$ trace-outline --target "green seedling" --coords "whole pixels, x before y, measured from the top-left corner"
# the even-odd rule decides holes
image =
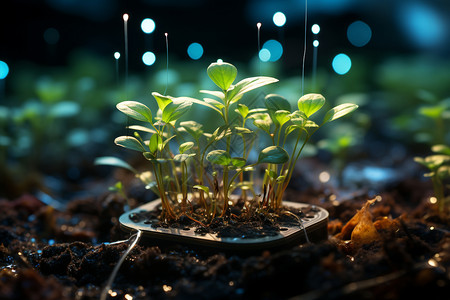
[[[234,65],[223,62],[210,64],[206,72],[219,90],[200,90],[207,95],[203,100],[187,97],[172,97],[153,92],[152,94],[158,106],[158,111],[154,112],[145,104],[135,101],[125,101],[117,104],[118,110],[141,123],[128,127],[135,132],[130,136],[120,136],[115,139],[115,143],[122,147],[140,152],[150,163],[151,171],[144,176],[125,163],[119,160],[115,161],[110,160],[107,164],[124,167],[135,173],[150,188],[155,189],[161,200],[162,213],[161,220],[166,221],[175,220],[183,215],[201,224],[208,224],[217,216],[224,217],[229,214],[230,196],[240,190],[244,200],[248,200],[247,191],[251,192],[256,205],[248,205],[266,212],[279,211],[282,207],[283,194],[292,178],[294,167],[302,151],[314,133],[324,125],[348,114],[356,109],[358,105],[347,103],[339,105],[329,110],[318,124],[311,118],[325,105],[325,98],[318,94],[306,94],[298,100],[296,109],[292,110],[289,102],[281,96],[270,94],[264,98],[264,107],[251,108],[240,101],[248,92],[278,81],[274,78],[261,76],[246,78],[234,83],[238,72]],[[211,133],[204,132],[203,125],[193,120],[183,120],[183,116],[194,106],[200,105],[221,120],[220,125]],[[251,179],[253,170],[264,167],[264,178],[261,189],[255,188]],[[264,145],[255,144],[255,137],[262,131],[269,142]],[[193,209],[192,203],[197,203],[202,209]],[[255,190],[262,190],[262,195],[257,197]],[[256,159],[249,159],[254,151]]]
[[[434,194],[436,199],[437,206],[440,214],[447,217],[450,209],[450,195],[448,194],[449,186],[446,182],[450,177],[450,147],[445,145],[434,145],[431,150],[435,153],[424,158],[420,157],[415,157],[414,160],[427,168],[430,172],[423,175],[426,177],[430,177],[433,185]]]

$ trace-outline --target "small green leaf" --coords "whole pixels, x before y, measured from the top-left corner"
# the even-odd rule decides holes
[[[305,114],[308,118],[313,114],[319,110],[324,104],[325,103],[325,99],[322,95],[318,94],[307,94],[303,96],[298,100],[298,106],[299,110],[305,113]]]
[[[214,96],[218,98],[222,101],[223,104],[225,96],[224,92],[220,91],[201,90],[200,89],[200,93],[208,94]]]
[[[180,102],[176,102],[178,103],[172,102],[167,104],[163,111],[162,116],[162,121],[166,123],[169,123],[178,119],[184,114],[188,111],[192,104],[192,102],[188,101],[184,101]]]
[[[181,153],[174,156],[174,161],[180,162],[184,162],[185,161],[189,158],[195,156],[195,153],[187,154],[183,154],[185,153],[181,154]]]
[[[182,144],[179,147],[179,152],[182,154],[193,147],[194,145],[194,143],[192,142],[186,142]]]
[[[231,159],[231,163],[234,167],[239,168],[244,167],[246,163],[246,159],[242,157],[234,157],[232,158]]]
[[[239,127],[237,126],[233,128],[233,131],[234,133],[242,135],[243,134],[252,134],[253,132],[253,131],[249,129],[244,127]]]
[[[194,189],[198,189],[203,191],[207,194],[209,194],[209,187],[202,185],[194,185],[193,187]]]
[[[269,178],[273,180],[274,179],[277,177],[277,173],[275,171],[267,169],[265,169],[265,173]]]
[[[116,106],[118,110],[130,117],[140,121],[147,121],[151,123],[153,123],[151,110],[145,105],[141,103],[134,101],[125,101],[118,103]]]
[[[159,150],[160,152],[162,149],[162,144],[163,142],[161,136],[157,134],[153,134],[150,139],[149,144],[149,149],[151,153],[154,153]]]
[[[324,123],[330,122],[346,115],[352,112],[358,108],[358,105],[357,105],[350,103],[346,103],[339,105],[329,110],[324,117],[322,124],[326,124]]]
[[[237,75],[237,70],[235,66],[231,64],[224,62],[212,63],[207,69],[207,74],[216,85],[224,91],[228,90],[231,85],[235,79]]]
[[[270,134],[270,127],[272,123],[270,116],[266,113],[256,113],[251,115],[252,116],[250,117],[254,119],[253,124],[257,127],[261,129]]]
[[[231,162],[231,158],[229,154],[229,153],[224,150],[214,150],[210,152],[207,154],[206,159],[212,163],[221,165],[226,166],[230,164]]]
[[[228,97],[230,101],[235,98],[240,98],[244,94],[250,91],[255,89],[278,81],[279,80],[271,77],[258,76],[260,77],[254,77],[246,78],[242,80],[233,86],[228,93]],[[232,102],[237,102],[233,100]]]
[[[243,118],[245,119],[247,116],[249,112],[249,110],[247,106],[243,104],[238,104],[238,106],[236,110],[236,112],[238,112],[242,117]]]
[[[276,180],[278,183],[283,182],[285,180],[286,176],[282,175],[278,177],[277,176]]]
[[[282,126],[287,122],[290,120],[290,115],[291,115],[289,111],[283,110],[279,110],[274,113],[274,116],[279,125]]]
[[[134,137],[128,136],[119,136],[121,137],[117,137],[114,142],[115,142],[116,145],[129,149],[141,152],[145,152],[147,151],[143,145],[141,144],[139,140]]]
[[[137,174],[137,170],[123,160],[116,157],[112,157],[108,156],[109,157],[100,157],[95,159],[94,164],[97,165],[106,165],[124,168],[129,170],[134,173]]]
[[[283,97],[279,95],[274,94],[270,94],[265,97],[265,104],[266,108],[270,111],[275,112],[279,110],[282,110],[290,112],[291,108],[291,106],[289,102]]]
[[[168,104],[173,102],[172,97],[170,96],[165,96],[160,94],[156,92],[153,92],[152,94],[155,99],[156,99],[158,106],[161,111],[164,111],[164,109]]]
[[[201,137],[203,133],[203,128],[202,130],[203,125],[195,121],[183,121],[185,122],[180,122],[179,126],[180,125],[183,128],[196,140],[197,140]]]
[[[435,145],[431,148],[433,152],[448,155],[450,155],[450,147],[445,145],[439,144],[440,145]]]
[[[289,160],[289,155],[285,149],[279,146],[269,146],[261,151],[259,155],[258,162],[259,163],[260,163],[283,164]]]
[[[318,127],[319,127],[318,124],[317,125],[314,121],[310,120],[307,120],[305,124],[304,125],[305,128]]]
[[[433,119],[437,119],[442,115],[446,108],[445,106],[441,105],[434,105],[436,106],[431,106],[421,107],[418,112],[422,115]]]

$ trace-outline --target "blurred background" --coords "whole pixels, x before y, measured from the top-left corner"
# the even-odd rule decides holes
[[[347,162],[350,158],[369,159],[379,165],[393,166],[400,160],[429,151],[431,145],[450,142],[448,123],[450,116],[450,5],[449,0],[403,0],[391,1],[369,0],[309,0],[305,27],[305,0],[188,1],[164,0],[93,0],[87,1],[65,0],[3,0],[0,22],[0,165],[2,181],[0,196],[10,196],[43,184],[57,189],[60,180],[76,183],[99,171],[92,164],[96,156],[119,155],[112,139],[123,132],[126,121],[115,109],[115,104],[126,99],[151,102],[151,91],[178,96],[201,97],[197,91],[211,87],[205,69],[211,62],[221,59],[235,64],[239,71],[238,77],[262,75],[277,77],[281,80],[270,92],[279,93],[294,103],[301,95],[302,83],[301,74],[305,74],[304,91],[323,93],[331,105],[341,102],[353,102],[360,105],[358,112],[339,127],[325,132],[316,139],[317,151],[326,162],[336,161]],[[125,13],[129,15],[127,23],[122,19]]]

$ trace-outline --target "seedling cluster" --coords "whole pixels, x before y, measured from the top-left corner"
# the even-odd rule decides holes
[[[162,209],[161,221],[169,222],[185,216],[203,225],[208,224],[217,216],[223,217],[231,214],[229,206],[233,204],[232,198],[236,195],[246,202],[244,210],[248,212],[257,210],[266,213],[277,213],[281,211],[283,195],[293,175],[295,165],[302,151],[314,133],[324,125],[354,111],[359,106],[349,103],[341,104],[327,111],[321,122],[317,123],[310,118],[325,105],[325,98],[319,94],[307,94],[298,99],[297,108],[292,109],[289,101],[281,96],[269,93],[264,99],[264,107],[253,108],[246,105],[241,100],[246,93],[269,84],[277,82],[275,78],[262,76],[245,78],[234,84],[238,72],[234,65],[224,62],[217,62],[210,65],[207,69],[208,76],[219,89],[215,90],[200,90],[207,96],[201,100],[188,97],[172,97],[153,92],[152,94],[158,105],[158,110],[155,114],[149,107],[142,103],[134,101],[125,101],[117,104],[117,109],[128,116],[142,123],[128,127],[135,132],[132,136],[120,136],[115,139],[116,144],[125,148],[141,152],[150,163],[151,171],[140,173],[121,160],[104,158],[99,163],[112,164],[130,169],[151,189],[159,195]],[[220,125],[211,133],[204,132],[203,125],[194,120],[180,120],[192,106],[202,106],[212,114],[216,114],[221,121]],[[258,188],[253,180],[255,171],[263,168],[264,176]],[[262,140],[260,132],[267,137],[268,144],[262,146],[256,143]],[[253,160],[251,153],[256,151],[257,154]],[[143,138],[141,134],[149,135],[148,139]],[[240,147],[234,146],[238,139]]]

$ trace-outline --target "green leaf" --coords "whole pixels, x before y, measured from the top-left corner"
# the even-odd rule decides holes
[[[270,116],[266,113],[256,113],[250,116],[254,119],[253,124],[257,127],[261,129],[270,134],[270,127],[272,123]]]
[[[229,153],[224,150],[214,150],[210,152],[207,154],[206,159],[212,163],[221,165],[226,166],[230,164],[231,162],[231,158],[229,154]]]
[[[311,120],[307,120],[305,124],[304,123],[304,127],[308,128],[315,127],[319,127],[318,124],[315,123],[315,122]]]
[[[193,187],[194,189],[198,189],[203,191],[207,194],[209,194],[209,187],[202,185],[194,185]]]
[[[195,121],[183,121],[185,122],[180,122],[179,126],[180,125],[183,128],[196,140],[197,140],[201,137],[203,133],[203,128],[202,130],[203,125]]]
[[[236,112],[238,112],[242,117],[243,118],[245,119],[247,116],[249,112],[249,110],[247,106],[243,104],[238,104],[238,106],[236,110]]]
[[[274,179],[277,177],[277,173],[274,171],[273,170],[265,169],[265,173],[269,178]]]
[[[234,133],[242,135],[243,134],[252,134],[253,132],[253,131],[249,129],[244,127],[239,127],[237,126],[233,128],[233,131]]]
[[[259,163],[260,163],[283,164],[289,160],[289,155],[285,149],[279,146],[269,146],[261,151],[259,155],[258,162]]]
[[[450,147],[445,145],[439,144],[440,145],[435,145],[431,148],[433,152],[442,154],[449,155],[450,157]]]
[[[133,130],[134,130],[146,132],[154,134],[155,132],[156,134],[156,130],[152,129],[154,128],[149,128],[144,126],[138,125],[133,125],[126,127]]]
[[[207,74],[216,85],[224,91],[228,90],[231,85],[235,79],[237,75],[237,70],[235,66],[231,64],[224,62],[212,63],[207,69]]]
[[[222,101],[223,104],[225,96],[224,92],[220,91],[201,90],[200,89],[200,93],[208,94],[214,96],[218,98]]]
[[[209,102],[214,101],[216,101],[215,100],[207,98],[203,99],[205,100],[203,101],[193,98],[184,97],[184,99],[188,99],[189,101],[189,102],[198,104],[212,109],[216,111],[220,114],[222,115],[222,112],[215,104],[220,102],[217,101],[213,104]],[[179,99],[178,97],[177,99]]]
[[[250,91],[268,84],[273,83],[278,81],[279,80],[271,77],[258,76],[260,77],[254,77],[246,78],[242,80],[232,87],[228,93],[228,99],[231,101],[233,98],[242,97],[242,95]]]
[[[282,126],[287,122],[290,120],[290,116],[291,116],[290,112],[285,110],[279,110],[274,113],[274,116],[276,120],[279,124],[281,126]]]
[[[303,96],[298,100],[298,106],[299,110],[305,113],[305,114],[308,118],[313,114],[319,110],[324,104],[325,103],[325,99],[322,95],[318,94],[307,94]]]
[[[442,115],[446,108],[444,106],[440,105],[434,105],[436,106],[431,106],[421,107],[418,112],[422,115],[433,119],[437,119]]]
[[[137,170],[123,160],[116,157],[113,157],[110,156],[106,157],[99,157],[95,159],[94,164],[97,165],[107,165],[111,166],[124,168],[136,174],[137,174]]]
[[[181,153],[179,154],[178,154],[174,156],[174,160],[178,162],[183,162],[187,160],[189,158],[195,156],[195,153],[187,154]]]
[[[192,142],[186,142],[182,144],[179,147],[179,152],[182,154],[193,147],[194,145],[194,143]]]
[[[151,123],[153,123],[151,110],[145,105],[141,103],[134,101],[125,101],[118,103],[116,106],[118,110],[130,117],[140,121],[147,121]]]
[[[291,106],[289,102],[283,97],[279,95],[274,94],[270,94],[265,97],[265,104],[266,108],[270,111],[275,112],[279,110],[282,110],[290,112],[291,108]]]
[[[134,137],[128,136],[119,136],[121,137],[117,137],[114,142],[115,142],[116,145],[129,149],[141,152],[145,152],[147,151],[143,145],[141,144],[139,140]]]
[[[152,94],[155,99],[156,99],[158,106],[161,111],[164,111],[164,109],[168,104],[173,102],[172,97],[170,96],[165,96],[160,94],[156,92],[153,92]]]
[[[346,103],[339,105],[329,110],[324,117],[322,124],[326,124],[324,123],[330,122],[346,115],[352,112],[358,108],[358,105],[357,105],[350,103]]]
[[[234,157],[232,158],[231,159],[231,163],[234,167],[239,168],[244,167],[246,163],[246,159],[242,157]]]
[[[169,123],[178,119],[184,114],[188,111],[192,104],[192,102],[188,101],[183,101],[175,103],[175,102],[168,103],[164,109],[162,115],[162,121],[166,123]]]
[[[161,136],[157,134],[153,134],[150,139],[149,144],[149,149],[151,153],[154,153],[159,150],[160,152],[161,150],[163,141],[162,140]]]

